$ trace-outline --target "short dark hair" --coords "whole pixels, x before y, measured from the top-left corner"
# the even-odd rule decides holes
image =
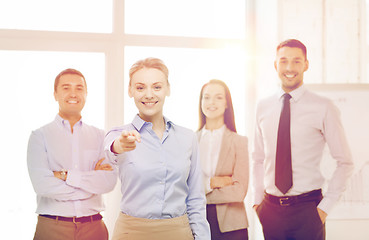
[[[277,47],[277,52],[282,48],[284,47],[299,48],[301,49],[305,57],[305,61],[307,58],[307,51],[306,47],[303,43],[296,39],[288,39],[280,43]]]
[[[230,91],[228,87],[223,81],[217,79],[213,79],[208,82],[208,83],[204,84],[200,91],[199,110],[199,126],[198,130],[200,131],[202,129],[206,122],[206,117],[202,110],[202,106],[201,108],[202,103],[203,91],[205,87],[211,84],[217,84],[223,87],[225,91],[225,95],[227,107],[225,110],[223,117],[224,117],[224,122],[227,128],[233,132],[237,132],[236,129],[235,123],[234,112],[231,95]]]
[[[57,87],[59,83],[60,78],[64,75],[71,74],[77,75],[82,77],[84,81],[86,89],[87,89],[87,86],[85,78],[83,74],[79,71],[75,69],[69,68],[67,69],[66,69],[60,72],[56,77],[54,83],[54,89],[55,93],[57,91]]]

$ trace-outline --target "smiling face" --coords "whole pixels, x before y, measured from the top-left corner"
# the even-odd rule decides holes
[[[303,78],[304,72],[308,69],[309,63],[301,49],[296,47],[282,47],[277,51],[277,55],[274,64],[277,72],[281,81],[282,89],[286,92],[290,92],[297,88],[303,84]]]
[[[227,107],[227,103],[225,89],[219,84],[208,84],[203,90],[202,96],[201,107],[202,111],[206,117],[206,121],[213,120],[219,120],[223,121],[224,117],[224,113]]]
[[[87,91],[84,79],[80,76],[75,74],[66,74],[61,76],[54,92],[54,99],[58,102],[59,106],[59,115],[63,118],[68,120],[72,118],[81,118],[81,112],[85,104],[86,99],[87,95]]]
[[[129,88],[129,96],[133,98],[136,106],[139,111],[139,115],[144,121],[149,122],[153,122],[159,120],[163,118],[163,106],[165,101],[165,97],[170,95],[170,87],[166,77],[163,72],[157,69],[153,68],[142,68],[136,72],[132,75],[131,82]]]

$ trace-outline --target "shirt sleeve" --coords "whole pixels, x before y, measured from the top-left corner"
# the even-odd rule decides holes
[[[264,162],[265,158],[263,138],[262,133],[258,119],[258,109],[257,107],[256,118],[256,122],[252,152],[252,187],[253,197],[252,199],[253,205],[257,205],[261,203],[263,199],[264,195]]]
[[[249,173],[249,164],[248,149],[247,138],[242,136],[236,135],[237,137],[233,141],[235,152],[235,163],[233,167],[233,173],[232,178],[233,182],[231,185],[220,188],[215,189],[207,195],[208,204],[216,204],[236,202],[243,202],[247,192],[248,187]]]
[[[117,177],[117,170],[115,166],[111,166],[113,167],[113,171],[98,170],[91,169],[91,171],[81,171],[77,169],[69,170],[67,178],[66,183],[71,186],[82,189],[88,192],[95,194],[103,194],[112,191],[116,183]],[[99,133],[100,145],[100,156],[96,157],[97,156],[90,156],[98,160],[95,160],[93,166],[95,166],[100,159],[104,158],[103,164],[107,164],[107,163],[111,164],[107,159],[104,153],[104,148],[103,144],[104,136],[104,132],[102,129]]]
[[[112,145],[117,137],[119,136],[122,130],[123,129],[115,130],[117,129],[113,130],[112,130],[107,133],[104,140],[104,151],[106,159],[107,162],[112,164],[118,168],[119,164],[125,159],[126,155],[125,153],[117,154],[113,152],[112,151],[111,149]]]
[[[330,151],[331,156],[336,160],[336,168],[331,178],[326,192],[324,196],[318,207],[328,214],[330,212],[333,206],[339,199],[342,193],[345,191],[347,179],[351,176],[353,169],[354,168],[350,150],[347,142],[342,124],[340,119],[340,115],[339,111],[335,105],[330,101],[329,101],[326,114],[324,121],[323,133]]]
[[[66,181],[67,185],[82,189],[90,193],[95,194],[103,194],[112,191],[116,183],[117,179],[117,169],[115,165],[112,165],[113,171],[100,170],[82,171],[76,169],[68,171],[68,175]],[[102,164],[108,163],[109,162],[105,159]],[[97,161],[93,164],[96,165]]]
[[[91,197],[92,193],[86,191],[72,186],[68,186],[66,182],[55,177],[52,169],[50,169],[48,162],[47,151],[43,136],[41,131],[33,131],[29,139],[27,154],[27,161],[28,169],[31,181],[34,189],[37,195],[61,201],[76,200],[86,199]]]
[[[193,134],[192,146],[193,146],[192,154],[191,159],[191,164],[189,176],[187,182],[189,188],[189,192],[186,203],[187,205],[187,212],[191,229],[193,233],[196,240],[210,240],[210,230],[209,225],[206,218],[206,200],[204,191],[203,186],[202,173],[199,158],[197,138],[195,134]]]

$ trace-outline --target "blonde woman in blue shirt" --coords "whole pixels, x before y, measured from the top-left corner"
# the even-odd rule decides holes
[[[248,222],[244,202],[248,187],[249,171],[247,138],[236,133],[233,106],[230,92],[227,86],[223,81],[217,80],[211,80],[202,87],[200,95],[199,114],[199,129],[198,133],[201,163],[204,176],[204,183],[206,191],[207,205],[207,217],[211,230],[211,235],[213,240],[243,240],[248,239]]]
[[[129,72],[130,80],[128,92],[130,97],[133,98],[139,113],[135,117],[131,123],[111,130],[105,138],[105,149],[111,162],[119,165],[122,197],[120,206],[121,212],[116,223],[112,239],[128,239],[132,240],[145,239],[155,240],[170,239],[182,240],[197,239],[210,239],[210,231],[205,215],[205,206],[206,202],[202,184],[201,168],[198,159],[198,147],[196,134],[192,131],[176,125],[163,115],[163,106],[166,97],[170,95],[170,86],[168,80],[168,69],[160,59],[148,58],[134,63]]]

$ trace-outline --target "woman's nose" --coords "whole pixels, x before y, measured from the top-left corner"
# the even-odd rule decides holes
[[[148,98],[152,98],[153,96],[153,94],[152,89],[148,88],[147,88],[145,93],[145,97]]]

